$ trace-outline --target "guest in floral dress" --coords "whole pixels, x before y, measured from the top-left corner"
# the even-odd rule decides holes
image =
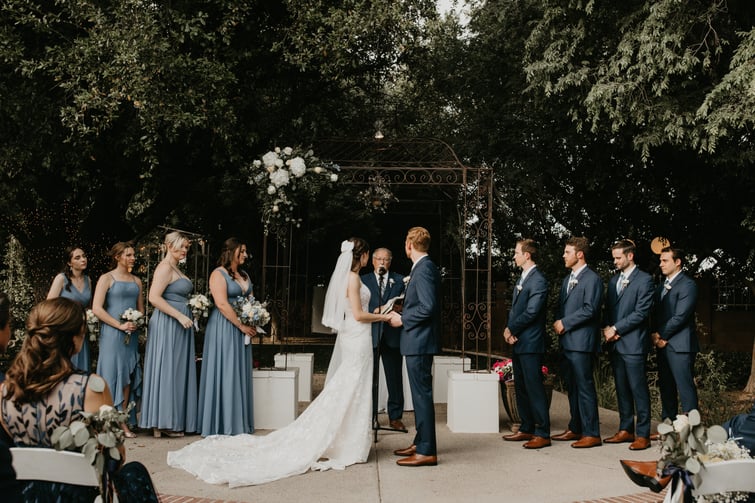
[[[84,251],[78,247],[67,247],[64,252],[64,264],[60,273],[55,276],[46,299],[62,297],[72,300],[80,304],[85,309],[90,307],[92,299],[91,279],[85,272],[88,264],[87,257]],[[88,338],[84,337],[82,349],[71,358],[72,362],[76,368],[87,372],[91,370],[91,362]]]
[[[141,393],[142,376],[138,358],[138,325],[132,321],[125,321],[120,317],[129,308],[144,312],[144,304],[141,280],[130,272],[135,262],[135,252],[131,243],[119,242],[110,249],[114,269],[100,276],[95,289],[92,310],[101,323],[97,372],[105,379],[113,393],[113,400],[117,409],[122,410],[132,401],[136,402]],[[126,436],[132,439],[136,436],[127,425],[123,425]],[[130,425],[136,425],[136,408],[131,411]]]

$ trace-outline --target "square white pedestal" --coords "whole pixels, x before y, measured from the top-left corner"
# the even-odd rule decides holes
[[[469,370],[471,366],[471,361],[469,357],[463,358],[459,356],[434,356],[433,363],[433,399],[434,403],[446,403],[448,400],[448,371],[452,370],[457,371]]]
[[[299,368],[292,368],[288,370],[253,370],[253,391],[254,425],[256,429],[277,429],[285,426],[295,420],[298,414],[298,382]]]
[[[379,368],[379,378],[378,401],[378,411],[382,412],[387,410],[387,405],[388,395],[384,369],[382,359]],[[413,404],[410,387],[407,374],[405,358],[402,358],[402,377],[404,401],[404,411],[413,411]]]
[[[499,381],[496,373],[479,373],[455,371],[447,371],[448,383],[447,425],[452,432],[463,433],[499,433]]]
[[[274,356],[275,367],[280,368],[299,368],[298,395],[300,401],[308,402],[312,400],[313,367],[314,361],[314,353],[279,353]]]

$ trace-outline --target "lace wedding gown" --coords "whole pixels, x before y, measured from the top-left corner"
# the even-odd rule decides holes
[[[338,334],[328,371],[326,383],[321,393],[294,422],[265,436],[243,434],[232,436],[215,435],[207,437],[168,454],[168,465],[184,469],[209,483],[218,484],[226,483],[231,487],[266,483],[313,470],[342,469],[349,465],[366,461],[371,447],[371,423],[373,356],[370,323],[357,322],[347,307],[345,322]],[[366,286],[360,285],[361,308],[367,311],[370,294]]]

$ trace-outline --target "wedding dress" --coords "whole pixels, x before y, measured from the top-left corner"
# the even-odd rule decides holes
[[[349,465],[367,461],[371,445],[371,425],[373,354],[370,323],[362,323],[355,320],[347,303],[340,302],[344,318],[340,325],[324,388],[320,394],[294,422],[265,436],[243,434],[232,436],[212,435],[168,454],[168,465],[186,470],[209,483],[218,484],[226,483],[231,487],[260,484],[303,473],[309,470],[343,469]],[[362,309],[366,312],[370,296],[368,287],[360,285],[360,298]]]

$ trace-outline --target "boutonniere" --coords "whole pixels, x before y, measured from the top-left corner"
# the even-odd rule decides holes
[[[516,285],[516,288],[518,292],[521,292],[523,288],[521,284],[517,284],[519,285]]]
[[[403,282],[405,286],[408,285],[409,281],[410,281],[411,277],[412,276],[408,275],[403,278]]]
[[[672,287],[673,286],[669,283],[665,283],[664,286],[664,287],[666,291],[670,291]]]
[[[629,281],[628,279],[623,279],[621,283],[621,288],[624,289],[628,286],[630,282]]]
[[[569,289],[573,289],[578,283],[578,279],[574,278],[571,278],[568,284]]]
[[[393,278],[389,278],[388,283],[388,284],[391,288],[395,283],[395,280]]]

